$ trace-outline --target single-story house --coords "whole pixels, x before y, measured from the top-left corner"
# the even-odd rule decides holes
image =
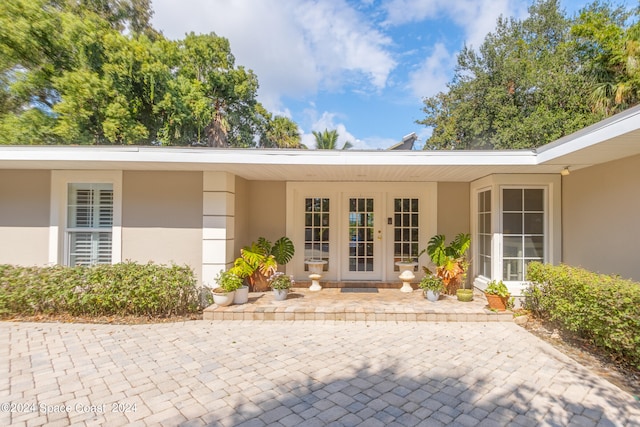
[[[517,296],[524,282],[529,261],[560,262],[640,280],[640,107],[636,107],[538,149],[503,151],[357,151],[182,148],[123,146],[0,146],[0,263],[25,265],[113,263],[123,261],[189,264],[202,284],[210,284],[220,269],[228,268],[244,246],[262,236],[272,240],[287,235],[295,244],[296,254],[285,270],[299,280],[307,280],[306,258],[320,258],[327,261],[323,281],[399,282],[396,261],[416,254],[434,234],[445,234],[448,241],[461,232],[472,234],[470,280],[482,289],[490,279],[503,280]],[[421,264],[427,264],[427,255],[421,256]]]

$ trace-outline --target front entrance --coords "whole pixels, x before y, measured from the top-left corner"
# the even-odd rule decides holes
[[[287,267],[287,273],[294,275],[296,280],[308,281],[309,272],[305,260],[318,259],[326,261],[321,281],[398,282],[398,272],[395,262],[409,258],[415,258],[419,249],[424,248],[430,236],[436,234],[437,206],[437,185],[433,183],[359,183],[355,182],[307,183],[287,183],[287,234],[293,241],[297,252]]]
[[[343,261],[342,277],[346,280],[380,280],[382,265],[381,259],[382,245],[382,231],[380,221],[380,197],[377,193],[363,196],[352,196],[346,195],[343,204],[346,208],[344,221],[347,228],[346,233],[347,238],[342,247],[342,255]]]

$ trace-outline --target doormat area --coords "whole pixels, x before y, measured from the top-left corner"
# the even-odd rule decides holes
[[[341,293],[378,293],[378,289],[376,288],[341,288]]]

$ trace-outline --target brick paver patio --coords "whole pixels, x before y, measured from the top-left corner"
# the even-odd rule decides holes
[[[590,372],[512,322],[483,322],[269,321],[200,321],[132,326],[115,325],[0,322],[0,425],[31,426],[87,425],[282,426],[412,426],[417,425],[496,426],[502,425],[531,426],[640,426],[640,404],[632,396]]]

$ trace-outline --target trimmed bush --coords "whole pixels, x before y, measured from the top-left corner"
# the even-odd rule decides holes
[[[190,267],[173,265],[165,266],[151,263],[143,265],[131,262],[127,262],[111,265],[98,265],[90,267],[22,267],[0,264],[0,316],[17,315],[62,314],[98,316],[121,315],[142,315],[152,317],[165,317],[173,315],[181,315],[199,311],[198,292],[194,275]]]
[[[631,362],[635,367],[640,368],[640,283],[622,279],[617,276],[602,275],[566,265],[555,266],[532,262],[528,267],[527,279],[533,283],[525,292],[525,300],[524,307],[532,311],[537,316],[557,322],[564,328],[588,339],[596,345]]]

